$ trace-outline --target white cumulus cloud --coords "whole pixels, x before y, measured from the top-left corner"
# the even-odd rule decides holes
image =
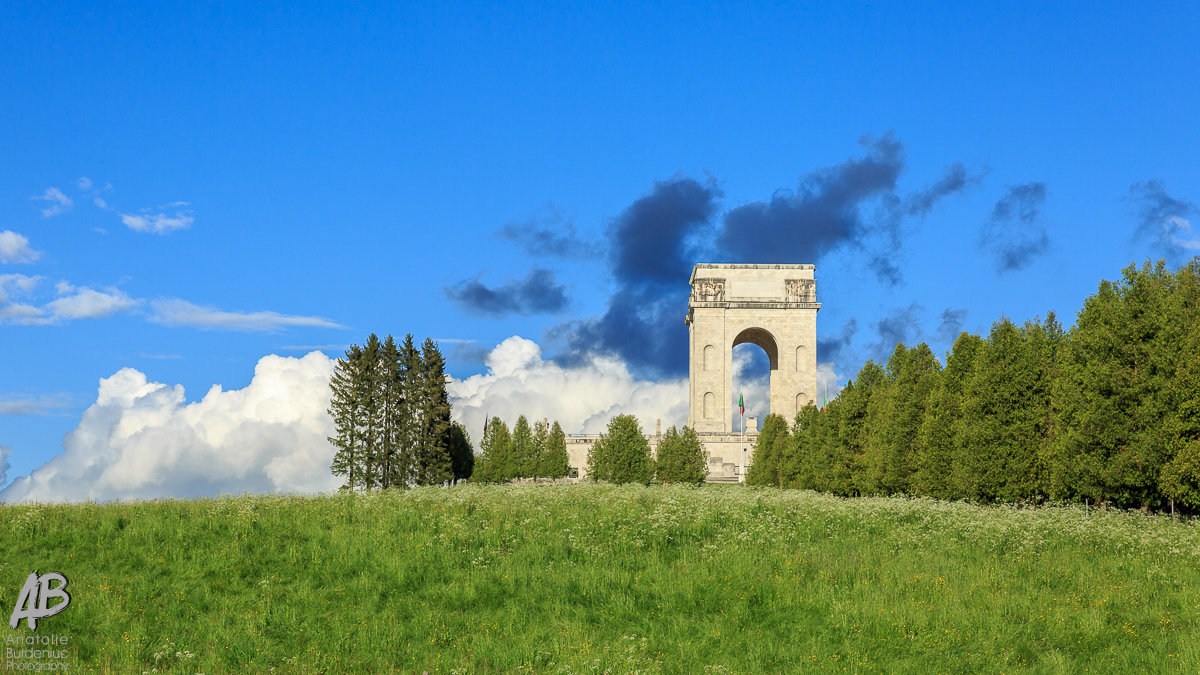
[[[81,319],[102,318],[131,308],[140,303],[118,289],[111,288],[101,291],[86,287],[76,288],[64,282],[60,282],[56,287],[61,297],[46,304],[47,308],[55,319]]]
[[[78,427],[64,438],[64,452],[0,491],[0,501],[67,501],[215,496],[222,493],[265,492],[312,493],[334,491],[342,481],[329,472],[334,450],[326,438],[335,432],[327,410],[329,399],[328,383],[335,362],[316,351],[300,359],[268,355],[258,361],[252,381],[243,389],[225,391],[214,385],[201,401],[186,402],[184,388],[150,381],[143,373],[129,367],[101,380],[96,402],[84,412]]]
[[[42,210],[42,216],[46,218],[66,212],[73,204],[73,200],[56,187],[50,187],[41,195],[37,195],[30,198],[30,199],[49,202],[51,204]]]
[[[602,433],[613,416],[627,413],[636,415],[647,433],[653,433],[656,419],[661,419],[665,428],[671,425],[681,426],[686,423],[688,411],[688,381],[684,379],[655,382],[633,378],[624,362],[610,358],[594,357],[582,366],[566,368],[541,357],[541,349],[535,342],[514,335],[497,345],[486,358],[487,372],[448,382],[448,390],[455,419],[465,425],[474,443],[478,443],[486,417],[500,417],[511,427],[522,413],[531,421],[541,419],[558,420],[566,433]]]
[[[157,299],[151,303],[152,311],[150,321],[170,326],[188,326],[206,329],[221,329],[239,331],[255,331],[270,332],[289,327],[343,328],[342,326],[328,319],[320,317],[281,314],[273,311],[239,312],[226,311],[200,306],[178,298]]]
[[[120,214],[122,222],[131,229],[141,232],[151,232],[157,234],[165,234],[175,230],[189,228],[194,221],[190,211],[178,211],[173,214],[162,212],[154,214]]]
[[[41,252],[31,249],[29,241],[25,236],[9,230],[0,231],[0,262],[7,263],[30,263],[35,261],[41,256]]]

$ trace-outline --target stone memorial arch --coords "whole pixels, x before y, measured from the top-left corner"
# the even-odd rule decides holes
[[[689,327],[690,383],[689,425],[699,434],[734,434],[732,419],[735,393],[732,389],[732,348],[738,344],[753,343],[765,350],[770,366],[770,412],[782,415],[790,423],[800,408],[816,397],[816,316],[821,304],[816,302],[814,264],[717,264],[701,263],[694,266],[690,279],[691,291],[686,322]]]

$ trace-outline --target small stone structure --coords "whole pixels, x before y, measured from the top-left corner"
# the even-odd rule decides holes
[[[734,394],[732,387],[732,348],[738,344],[753,343],[765,350],[770,366],[770,411],[791,421],[800,409],[815,398],[817,385],[816,362],[816,316],[821,306],[816,300],[814,264],[725,264],[701,263],[694,265],[690,280],[689,310],[685,320],[689,328],[689,426],[696,431],[709,458],[710,481],[743,480],[741,467],[749,465],[757,432],[757,420],[748,417],[745,436],[733,426]],[[580,479],[585,475],[587,452],[600,436],[573,435],[566,438],[571,467],[578,470]],[[655,435],[647,435],[653,453],[661,434],[661,420]]]

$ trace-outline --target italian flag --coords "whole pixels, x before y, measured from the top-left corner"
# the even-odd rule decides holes
[[[740,413],[743,417],[744,415],[744,407],[743,398],[741,394],[739,394],[739,404],[738,402]]]

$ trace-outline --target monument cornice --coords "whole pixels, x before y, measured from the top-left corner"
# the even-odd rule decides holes
[[[689,279],[689,283],[694,283],[697,277],[697,273],[702,270],[735,270],[742,269],[753,270],[757,269],[766,270],[815,270],[815,264],[751,264],[729,263],[698,263],[694,265],[691,275]]]

